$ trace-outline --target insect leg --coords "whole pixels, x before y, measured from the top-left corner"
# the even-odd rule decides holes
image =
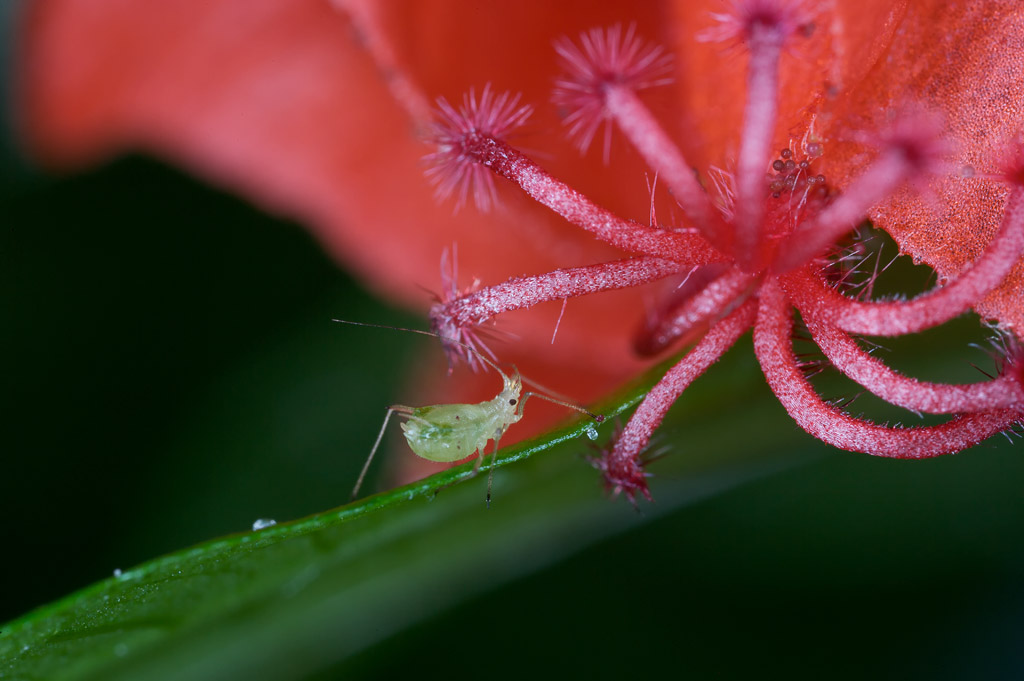
[[[486,440],[484,444],[477,448],[477,456],[473,468],[466,479],[470,479],[474,478],[478,475],[485,457]],[[486,499],[487,507],[489,508],[493,475],[493,471],[497,449],[496,447],[491,463],[490,472],[488,480],[488,489]],[[454,480],[442,485],[434,490],[434,496],[458,482]]]
[[[492,493],[492,486],[497,454],[500,444],[500,434],[494,438],[494,450],[493,450],[488,478],[486,498],[486,505],[489,510]],[[478,463],[483,460],[483,453],[481,452]]]
[[[356,497],[366,475],[369,467],[381,442],[388,423],[392,415],[397,412],[403,414],[408,414],[412,413],[412,408],[401,405],[394,405],[389,408],[375,442],[370,452],[351,493],[350,500],[354,500]]]
[[[486,442],[483,449],[478,450],[478,455],[473,469],[470,475],[470,478],[474,478],[478,474],[485,455],[484,450],[486,446]]]

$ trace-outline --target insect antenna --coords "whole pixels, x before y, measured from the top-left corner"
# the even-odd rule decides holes
[[[457,344],[473,354],[496,371],[507,381],[509,380],[507,375],[497,364],[486,357],[474,348],[456,339],[447,338],[433,332],[409,328],[339,319],[332,319],[333,322],[365,327],[402,331],[422,335]],[[598,423],[604,422],[604,415],[596,414],[567,400],[556,397],[557,393],[538,383],[519,375],[523,382],[545,392],[528,392],[524,394],[523,403],[528,396],[536,396],[546,401],[566,407],[586,415]]]
[[[604,419],[603,415],[593,413],[588,410],[577,405],[568,398],[540,383],[520,374],[520,378],[524,384],[543,392],[536,392],[532,391],[525,393],[524,398],[530,396],[535,396],[552,403],[560,405],[587,415],[596,422],[601,423]]]
[[[436,338],[444,342],[450,342],[458,345],[474,355],[481,361],[492,368],[507,381],[508,377],[495,362],[489,359],[480,352],[471,346],[463,342],[453,338],[445,337],[433,332],[423,330],[379,324],[352,321],[340,319],[331,319],[334,322],[357,326],[393,330],[407,332],[426,336]]]
[[[526,392],[523,396],[522,404],[524,404],[527,398],[533,396],[540,398],[551,403],[557,404],[586,415],[598,423],[602,423],[605,418],[603,414],[596,414],[590,411],[585,408],[568,401],[555,398],[543,393],[533,392]]]
[[[544,393],[545,395],[566,401],[571,401],[570,398],[532,379],[520,374],[520,377],[524,385],[528,386]],[[535,395],[539,393],[531,393]]]

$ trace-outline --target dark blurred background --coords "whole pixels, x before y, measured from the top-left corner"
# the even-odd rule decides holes
[[[143,560],[214,536],[247,529],[256,518],[294,519],[343,503],[361,460],[341,453],[368,450],[386,406],[423,345],[398,334],[374,334],[330,324],[332,316],[413,325],[418,321],[372,300],[328,259],[300,226],[282,222],[152,159],[128,157],[74,176],[48,177],[20,160],[10,118],[5,118],[0,171],[0,276],[2,411],[0,622]],[[647,670],[695,676],[864,678],[1020,678],[1024,673],[1024,470],[1020,446],[998,438],[964,455],[920,463],[886,461],[821,449],[816,462],[739,488],[597,545],[567,560],[412,627],[316,678],[395,678],[429,661],[438,673],[501,679],[530,675],[616,678]],[[962,348],[980,337],[975,320],[962,320],[941,338],[951,348]],[[779,407],[778,428],[796,428]],[[732,427],[743,428],[742,413],[731,415]],[[750,372],[758,371],[745,344]]]

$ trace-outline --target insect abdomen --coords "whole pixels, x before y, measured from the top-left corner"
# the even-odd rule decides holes
[[[401,426],[410,447],[418,456],[432,461],[445,462],[458,461],[485,447],[494,427],[487,415],[478,405],[439,405],[417,408]]]

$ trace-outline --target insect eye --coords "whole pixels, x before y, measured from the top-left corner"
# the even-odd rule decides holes
[[[514,398],[512,399],[510,399],[509,402],[510,406],[513,406],[517,404],[517,400]]]

